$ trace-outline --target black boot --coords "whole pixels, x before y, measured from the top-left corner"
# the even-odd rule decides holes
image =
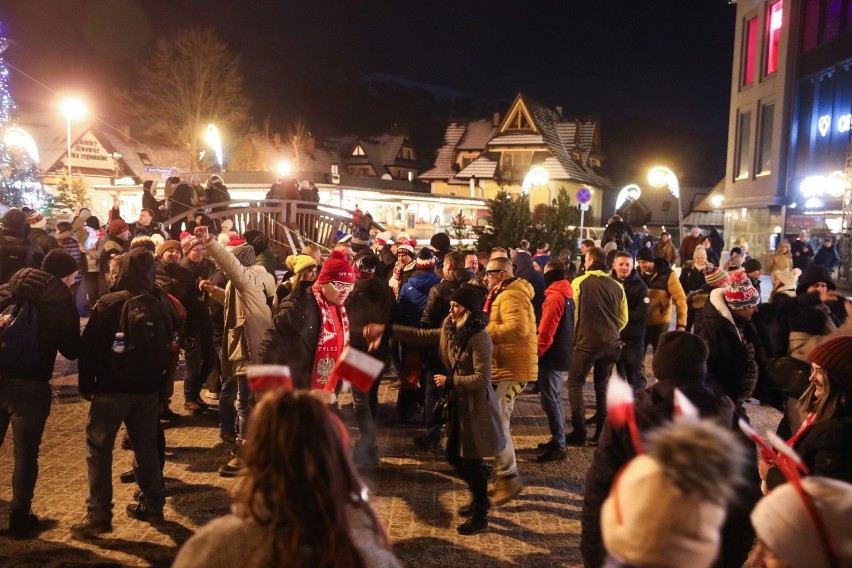
[[[24,538],[34,532],[38,525],[39,520],[37,516],[33,514],[31,510],[27,509],[23,510],[9,510],[9,535],[14,538]]]
[[[572,420],[573,431],[565,437],[565,442],[567,446],[582,447],[586,445],[587,441],[587,434],[584,422],[581,420],[576,422]]]
[[[457,532],[462,535],[473,535],[483,532],[488,529],[487,509],[485,510],[475,510],[472,516],[457,528]]]

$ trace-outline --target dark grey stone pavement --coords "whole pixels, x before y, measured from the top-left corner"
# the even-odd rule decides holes
[[[545,566],[582,566],[578,548],[584,475],[595,448],[572,448],[567,461],[544,464],[535,463],[536,443],[548,440],[547,426],[537,395],[523,393],[517,401],[512,422],[520,472],[527,487],[517,499],[493,511],[489,532],[471,537],[460,537],[454,529],[460,521],[455,510],[469,499],[463,483],[455,477],[442,456],[416,450],[410,440],[419,430],[413,425],[394,424],[396,392],[383,386],[380,391],[382,406],[379,439],[382,457],[380,467],[363,473],[378,513],[386,524],[399,557],[407,567],[480,565],[492,567]],[[84,517],[87,488],[85,453],[85,425],[89,404],[76,392],[76,364],[59,360],[53,381],[54,401],[41,449],[40,472],[33,508],[46,528],[36,540],[12,541],[5,534],[11,490],[11,431],[0,451],[0,566],[17,568],[91,566],[168,566],[179,547],[197,528],[229,510],[229,494],[238,481],[219,477],[216,467],[228,460],[227,447],[219,440],[215,414],[193,417],[183,411],[182,388],[178,383],[172,408],[185,415],[167,426],[166,522],[156,526],[127,518],[123,509],[131,502],[135,484],[120,484],[118,474],[130,468],[131,453],[116,448],[114,464],[114,532],[92,542],[73,541],[68,528]],[[749,410],[761,430],[775,426],[777,413],[756,405]],[[349,394],[341,398],[342,412],[353,439],[357,439]],[[592,410],[591,398],[587,399],[587,409]]]

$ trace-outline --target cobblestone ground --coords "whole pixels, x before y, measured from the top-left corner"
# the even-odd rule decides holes
[[[582,566],[578,548],[584,475],[595,448],[571,448],[568,461],[545,464],[535,463],[536,445],[549,437],[537,395],[523,393],[517,400],[512,422],[520,469],[526,487],[519,498],[492,512],[489,532],[471,537],[460,537],[454,528],[460,521],[455,511],[468,500],[467,491],[440,455],[415,450],[411,438],[419,431],[415,426],[394,424],[396,392],[383,386],[379,393],[382,403],[380,435],[381,463],[375,470],[363,473],[380,517],[385,521],[399,557],[407,567],[485,565],[490,567],[545,566]],[[172,407],[185,415],[167,426],[167,463],[165,472],[168,495],[164,523],[154,526],[125,517],[124,507],[131,502],[135,484],[121,484],[117,475],[130,468],[131,453],[116,449],[114,464],[114,532],[101,539],[86,543],[72,540],[68,527],[84,518],[87,487],[84,432],[89,404],[80,398],[76,388],[76,364],[58,361],[53,381],[54,401],[41,448],[40,473],[33,507],[45,529],[36,540],[12,541],[4,534],[11,492],[10,484],[12,457],[10,432],[0,452],[0,565],[13,568],[141,565],[168,566],[179,547],[197,528],[228,511],[230,493],[237,481],[218,476],[217,467],[228,460],[228,447],[219,440],[214,415],[190,416],[183,412],[182,388],[179,383]],[[777,414],[760,406],[749,410],[761,429],[775,425]],[[354,426],[350,396],[344,395],[341,400],[345,422]]]

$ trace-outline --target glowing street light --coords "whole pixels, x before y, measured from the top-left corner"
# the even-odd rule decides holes
[[[66,118],[67,130],[67,155],[66,162],[67,172],[70,177],[72,172],[71,163],[71,120],[78,121],[85,117],[87,110],[85,105],[81,100],[73,98],[64,99],[60,104],[60,109]]]
[[[221,137],[217,128],[213,123],[209,123],[205,135],[205,140],[208,146],[212,149],[219,167],[220,171],[223,171],[223,157]]]
[[[549,180],[549,174],[543,167],[533,167],[524,178],[521,190],[522,194],[526,195],[532,186],[537,185],[546,185]]]
[[[32,137],[24,130],[18,127],[9,127],[5,132],[4,141],[7,147],[14,148],[19,148],[27,154],[35,167],[39,162],[39,156],[36,144]]]
[[[288,161],[284,160],[279,162],[276,166],[276,169],[279,175],[283,177],[290,177],[292,170],[292,166]]]
[[[676,198],[678,210],[678,222],[681,241],[684,237],[683,217],[682,212],[679,184],[678,180],[674,173],[669,168],[661,166],[656,166],[649,171],[648,176],[649,183],[654,187],[658,187],[667,186],[672,195]]]
[[[635,184],[629,184],[621,189],[618,195],[615,208],[617,212],[627,200],[635,201],[641,196],[641,188]]]

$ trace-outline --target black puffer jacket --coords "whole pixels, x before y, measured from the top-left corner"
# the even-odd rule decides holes
[[[613,429],[607,420],[602,432],[593,462],[586,475],[582,510],[580,550],[587,566],[602,566],[605,554],[600,527],[600,513],[602,505],[609,494],[614,477],[621,468],[636,455],[627,428]],[[730,428],[733,422],[733,403],[726,397],[719,397],[702,382],[695,382],[691,376],[692,384],[680,384],[676,382],[660,381],[644,390],[637,391],[635,404],[637,423],[641,431],[645,432],[672,420],[674,415],[674,388],[679,388],[698,409],[700,415],[706,418],[715,417],[723,427]]]
[[[35,305],[38,323],[38,364],[24,375],[16,378],[48,382],[52,377],[57,350],[67,359],[74,360],[79,356],[80,344],[80,320],[69,288],[59,279],[41,269],[31,268],[24,268],[13,275],[9,282],[0,288],[0,298],[11,296],[16,299],[31,301]]]
[[[444,320],[449,314],[450,298],[455,291],[463,284],[469,281],[471,277],[469,272],[463,268],[454,271],[430,289],[421,317],[420,324],[421,328],[441,328]]]
[[[0,235],[0,285],[8,282],[14,273],[23,268],[40,268],[45,253],[40,247],[27,239],[10,233],[4,230]]]
[[[621,340],[627,343],[642,343],[644,339],[646,326],[649,314],[650,304],[648,288],[638,270],[634,269],[628,277],[623,280],[617,278],[613,270],[611,274],[613,278],[623,286],[627,300],[628,310],[628,323],[620,332]]]
[[[29,233],[27,238],[42,249],[45,254],[54,249],[59,248],[59,244],[56,238],[50,235],[42,229],[30,227]]]
[[[545,298],[544,293],[547,287],[542,273],[535,270],[531,256],[526,252],[518,251],[512,261],[515,267],[514,276],[522,278],[531,284],[535,295],[531,299],[537,325],[541,319],[542,308]]]
[[[348,297],[345,304],[350,325],[350,343],[352,347],[366,352],[368,347],[363,335],[363,328],[370,323],[379,323],[387,325],[393,322],[397,305],[393,292],[384,280],[377,277],[356,280],[354,288]],[[386,336],[377,350],[371,354],[374,358],[385,360],[388,354],[388,344]]]
[[[265,334],[260,349],[260,356],[262,364],[288,365],[295,389],[310,389],[318,339],[321,328],[321,314],[313,294],[309,290],[297,296],[289,296],[281,302],[277,315],[273,318],[272,325]]]
[[[803,461],[811,474],[841,480],[852,484],[852,415],[844,408],[829,420],[815,424],[796,441],[794,448]],[[767,478],[767,483],[771,489],[784,482],[784,477],[777,468],[773,467],[769,471]]]

